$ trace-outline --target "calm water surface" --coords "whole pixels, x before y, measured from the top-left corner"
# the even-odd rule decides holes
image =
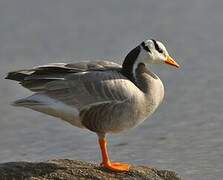
[[[32,0],[0,0],[0,115],[0,162],[25,160],[36,161],[58,158],[79,159],[100,162],[96,135],[86,130],[81,130],[54,118],[27,109],[11,107],[10,102],[20,97],[27,96],[31,93],[13,82],[2,79],[6,72],[21,68],[26,68],[37,65],[55,62],[74,62],[84,59],[110,59],[120,64],[128,51],[143,40],[153,37],[164,42],[172,55],[183,67],[179,70],[163,66],[155,66],[151,67],[159,76],[163,80],[166,91],[164,102],[152,117],[140,126],[127,132],[109,137],[109,149],[113,160],[125,161],[137,164],[146,164],[160,168],[175,170],[185,179],[200,179],[211,180],[222,179],[223,175],[223,95],[223,11],[223,1],[219,0],[210,1],[206,0],[180,0],[152,1],[140,0],[120,1],[116,0],[112,1],[96,0],[92,1],[82,0],[67,0],[63,1],[45,0],[36,1]]]

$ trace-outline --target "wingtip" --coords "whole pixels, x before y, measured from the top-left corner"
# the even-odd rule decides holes
[[[25,106],[29,104],[29,101],[25,98],[21,99],[19,99],[15,101],[11,102],[11,106]]]
[[[9,79],[9,73],[7,73],[4,75],[4,79]]]
[[[12,72],[7,73],[4,78],[5,79],[7,79],[16,81],[20,81],[24,80],[24,79],[27,75],[16,71],[12,71]]]
[[[17,100],[10,103],[11,106],[21,106],[21,104],[22,103],[18,102],[22,100]]]
[[[4,79],[7,79],[12,80],[12,78],[14,74],[13,72],[9,72],[5,74]]]

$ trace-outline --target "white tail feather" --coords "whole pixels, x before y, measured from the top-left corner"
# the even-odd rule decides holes
[[[12,105],[15,106],[20,106],[32,109],[36,111],[40,112],[56,117],[58,117],[78,127],[82,127],[83,129],[83,126],[80,121],[79,116],[79,110],[72,106],[67,105],[60,101],[53,99],[42,93],[35,93],[35,94],[26,98],[15,101]]]

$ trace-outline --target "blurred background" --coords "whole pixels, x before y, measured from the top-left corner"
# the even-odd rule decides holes
[[[60,120],[28,109],[11,107],[10,103],[16,99],[30,94],[30,92],[21,87],[17,83],[3,79],[6,72],[54,62],[75,62],[88,59],[108,59],[121,64],[127,52],[146,39],[152,38],[162,41],[166,46],[170,53],[183,67],[178,70],[165,66],[153,65],[152,69],[163,81],[166,91],[164,102],[150,119],[138,127],[122,134],[113,135],[109,137],[109,150],[113,160],[125,161],[136,164],[143,164],[176,171],[184,179],[202,179],[211,180],[222,179],[223,173],[223,113],[222,109],[223,105],[223,34],[223,0],[167,0],[163,1],[157,0],[131,0],[127,1],[115,0],[37,0],[0,0],[0,129],[0,162],[27,160],[32,161],[38,161],[56,158],[65,158],[85,160],[96,162],[100,162],[100,155],[95,134],[85,130],[81,130],[65,123]]]

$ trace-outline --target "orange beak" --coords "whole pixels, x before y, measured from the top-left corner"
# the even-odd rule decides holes
[[[180,66],[173,58],[168,55],[165,61],[165,63],[171,65],[171,66],[175,66],[175,67],[179,68]]]

